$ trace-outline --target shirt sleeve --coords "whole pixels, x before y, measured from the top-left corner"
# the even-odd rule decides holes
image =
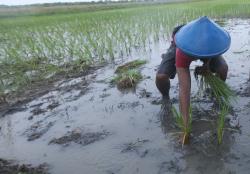
[[[176,48],[176,67],[179,68],[188,68],[190,65],[192,61],[192,58],[191,58],[185,54],[178,48]]]

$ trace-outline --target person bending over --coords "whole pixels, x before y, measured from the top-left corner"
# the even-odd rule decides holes
[[[174,29],[172,35],[172,40],[166,54],[162,54],[162,60],[157,72],[156,77],[156,85],[158,89],[162,95],[165,102],[169,101],[170,79],[174,79],[177,71],[179,86],[179,105],[180,111],[183,117],[185,126],[187,127],[189,116],[191,81],[190,72],[189,67],[192,61],[200,59],[204,64],[195,68],[195,72],[198,74],[202,74],[203,72],[210,71],[214,73],[224,81],[227,79],[228,66],[222,55],[225,52],[229,49],[231,41],[230,35],[222,28],[211,20],[208,17],[204,16],[188,23],[184,25],[179,26]]]

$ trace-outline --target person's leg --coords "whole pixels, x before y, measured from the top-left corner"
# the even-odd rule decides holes
[[[228,66],[225,60],[222,56],[218,56],[218,57],[212,59],[210,63],[210,68],[212,72],[216,73],[218,77],[219,77],[224,81],[226,80],[228,71]]]
[[[162,94],[163,98],[169,98],[169,94],[170,84],[169,76],[166,74],[161,74],[157,73],[156,76],[156,80],[155,82],[157,87],[161,94]]]
[[[170,83],[170,79],[172,79],[174,78],[176,73],[175,62],[175,47],[172,43],[166,54],[162,54],[162,61],[159,67],[158,71],[156,75],[156,81],[155,79],[156,86],[164,98],[169,98]]]

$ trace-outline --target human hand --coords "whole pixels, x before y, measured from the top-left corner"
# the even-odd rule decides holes
[[[198,75],[204,75],[208,73],[209,72],[210,72],[208,64],[204,64],[201,66],[196,66],[194,71],[194,75],[197,79]]]
[[[194,73],[198,75],[202,75],[208,72],[210,70],[205,66],[196,66],[194,72]]]

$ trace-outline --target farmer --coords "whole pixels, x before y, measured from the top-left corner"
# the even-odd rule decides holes
[[[221,55],[229,49],[231,40],[229,34],[222,28],[205,16],[195,20],[185,25],[179,26],[174,29],[172,36],[172,41],[167,53],[162,55],[162,61],[159,67],[156,77],[156,85],[158,89],[161,93],[165,101],[169,99],[170,79],[174,78],[177,70],[179,85],[179,89],[180,111],[184,119],[184,123],[187,128],[188,121],[189,116],[190,96],[191,80],[189,67],[192,61],[199,59],[203,62],[203,65],[195,68],[195,74],[201,74],[207,71],[210,71],[214,73],[224,81],[225,81],[227,77],[228,67],[226,62]]]

